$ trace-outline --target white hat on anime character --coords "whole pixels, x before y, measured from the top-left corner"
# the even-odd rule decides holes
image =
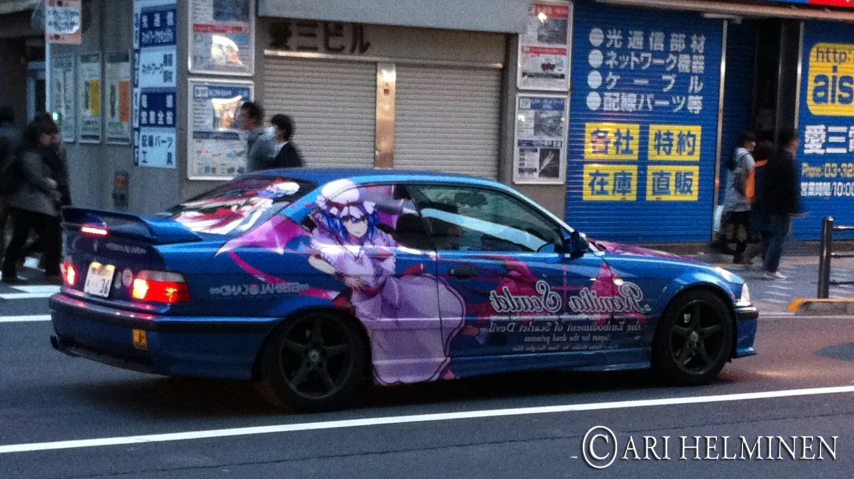
[[[363,190],[350,180],[336,180],[324,186],[317,200],[318,207],[324,210],[333,216],[340,218],[345,218],[349,217],[358,220],[362,219],[364,216],[373,214],[375,210],[375,202],[364,201],[363,196]]]

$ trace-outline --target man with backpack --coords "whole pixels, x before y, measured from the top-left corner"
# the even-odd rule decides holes
[[[743,256],[748,246],[751,203],[748,197],[748,178],[755,167],[755,163],[752,153],[756,145],[756,138],[753,133],[745,132],[739,136],[738,145],[733,154],[727,161],[728,173],[726,181],[726,187],[724,207],[724,212],[728,234],[736,245],[733,260],[735,264],[751,264],[750,259]]]
[[[22,130],[14,125],[15,119],[15,113],[11,107],[3,106],[0,110],[0,257],[4,256],[6,243],[6,226],[9,215],[9,208],[8,203],[10,197],[17,187],[16,174],[16,163],[17,155],[22,145]]]

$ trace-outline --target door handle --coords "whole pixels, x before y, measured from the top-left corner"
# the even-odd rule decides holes
[[[450,276],[460,279],[468,279],[473,278],[478,276],[477,271],[471,268],[454,268],[449,271]]]

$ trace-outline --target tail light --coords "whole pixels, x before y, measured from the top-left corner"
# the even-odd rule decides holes
[[[150,271],[142,271],[136,275],[133,281],[132,288],[132,297],[137,300],[151,302],[168,303],[168,304],[189,302],[191,298],[188,285],[183,275],[179,273],[172,272]]]
[[[89,225],[84,225],[80,227],[80,231],[83,235],[91,237],[105,237],[109,235],[109,230],[104,227]]]
[[[77,269],[72,262],[66,261],[61,265],[63,279],[66,285],[70,287],[76,286],[79,276]]]

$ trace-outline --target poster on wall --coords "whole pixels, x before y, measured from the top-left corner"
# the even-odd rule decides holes
[[[190,140],[188,144],[188,178],[196,180],[227,180],[246,172],[246,134],[237,125],[240,106],[253,98],[253,84],[249,81],[223,81],[194,79],[189,81],[189,91],[192,96],[191,109],[188,128]]]
[[[74,44],[78,45],[82,43],[82,17],[81,0],[47,0],[45,3],[45,37],[48,43],[63,44]]]
[[[524,90],[569,91],[570,87],[571,17],[573,4],[565,2],[533,2],[529,5],[526,29],[520,36],[518,58],[518,88]]]
[[[190,71],[196,73],[242,75],[251,76],[254,72],[254,0],[190,0],[191,35],[189,35]]]
[[[135,0],[134,8],[133,126],[134,164],[142,167],[177,168],[177,35],[177,5],[175,0]]]
[[[110,144],[127,145],[131,142],[131,101],[130,76],[130,54],[126,52],[107,54],[105,67],[106,109],[105,114],[106,142]]]
[[[567,150],[568,102],[567,97],[543,95],[519,95],[517,99],[514,168],[514,184],[563,184],[565,180]]]
[[[61,132],[64,143],[74,143],[76,138],[75,74],[75,56],[59,56],[53,58],[51,65],[52,71],[51,75],[52,103],[51,108]]]
[[[102,98],[101,75],[101,57],[99,53],[81,55],[79,58],[77,83],[79,112],[78,131],[78,136],[80,143],[101,143],[102,137],[102,125],[101,110]]]

